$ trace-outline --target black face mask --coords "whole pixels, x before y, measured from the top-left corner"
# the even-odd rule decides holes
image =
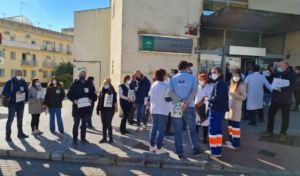
[[[137,77],[136,76],[136,80],[139,81],[142,79]]]

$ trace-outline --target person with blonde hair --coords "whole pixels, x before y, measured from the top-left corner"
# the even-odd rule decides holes
[[[46,91],[44,103],[44,108],[45,110],[48,109],[50,117],[50,126],[49,126],[51,133],[54,133],[55,131],[55,115],[56,117],[57,123],[60,133],[64,133],[64,128],[63,121],[61,116],[62,102],[63,101],[65,97],[65,93],[63,85],[56,76],[53,76],[48,84]]]
[[[112,84],[111,83],[111,79],[109,78],[105,78],[100,88],[100,93],[99,95],[97,109],[96,108],[97,115],[100,115],[100,111],[101,113],[101,117],[102,127],[103,137],[101,141],[99,141],[99,143],[103,143],[107,142],[107,130],[109,134],[109,143],[113,143],[112,126],[112,120],[114,115],[118,110],[117,98],[117,94]]]
[[[226,147],[230,148],[231,149],[238,149],[240,146],[240,139],[241,135],[240,124],[242,113],[242,109],[243,101],[246,100],[246,88],[247,86],[243,81],[241,73],[237,71],[233,71],[232,78],[230,86],[229,94],[229,112],[226,113],[225,117],[228,121],[229,135],[229,141],[226,142]]]

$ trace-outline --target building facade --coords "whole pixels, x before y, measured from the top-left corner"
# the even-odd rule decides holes
[[[56,66],[63,62],[73,62],[73,36],[36,27],[31,25],[0,18],[0,31],[2,34],[2,43],[0,46],[0,57],[2,61],[0,65],[0,87],[2,88],[5,82],[13,77],[15,70],[21,70],[23,73],[23,78],[29,83],[32,78],[39,78],[43,86],[49,82],[51,77],[55,75]]]

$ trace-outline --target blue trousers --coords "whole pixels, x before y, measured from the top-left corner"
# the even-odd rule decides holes
[[[241,134],[240,127],[240,122],[239,122],[228,120],[229,136],[230,134],[229,139],[230,141],[234,147],[239,148],[240,146],[240,138]]]
[[[24,104],[17,104],[13,105],[9,105],[8,112],[8,117],[6,125],[6,137],[10,137],[11,133],[11,126],[15,116],[16,113],[17,115],[17,122],[18,134],[22,134],[23,132],[22,128],[23,118],[24,108]]]
[[[161,149],[164,136],[164,128],[165,128],[168,117],[167,115],[157,114],[151,114],[152,118],[152,128],[150,134],[150,144],[153,148],[155,145],[155,143],[156,141],[157,149]]]
[[[211,112],[210,110],[209,115],[209,142],[210,146],[211,154],[216,155],[218,156],[222,154],[222,120],[224,119],[225,113],[226,112]]]
[[[55,131],[55,115],[56,117],[58,128],[60,132],[64,132],[64,128],[62,119],[61,114],[61,108],[49,108],[50,120],[50,131],[53,132]]]
[[[146,105],[142,104],[140,104],[136,103],[137,119],[137,126],[140,126],[141,119],[143,120],[143,124],[146,125],[147,125],[146,112]]]
[[[188,130],[189,138],[192,145],[193,150],[197,153],[200,149],[200,147],[198,143],[198,136],[196,130],[196,119],[195,121],[196,116],[195,112],[195,108],[192,107],[188,107],[183,113],[183,114],[182,118],[173,118],[174,122],[175,132],[175,144],[176,152],[178,155],[183,154],[183,153],[182,132],[184,121],[188,128]]]

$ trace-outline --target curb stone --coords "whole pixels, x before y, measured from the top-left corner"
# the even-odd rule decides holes
[[[8,156],[8,150],[0,149],[0,156]]]
[[[23,151],[7,150],[8,156],[23,158],[30,158],[37,159],[50,160],[51,158],[51,153],[49,152],[39,152]]]

